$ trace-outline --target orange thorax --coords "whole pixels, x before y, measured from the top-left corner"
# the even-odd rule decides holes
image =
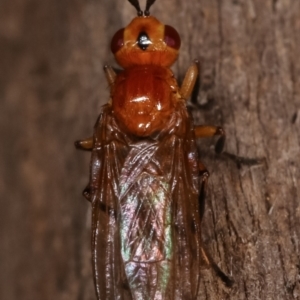
[[[173,113],[178,91],[177,83],[171,70],[165,67],[154,65],[143,65],[139,66],[133,66],[122,71],[118,74],[112,92],[112,100],[113,112],[119,125],[128,132],[137,136],[148,136],[164,128]]]

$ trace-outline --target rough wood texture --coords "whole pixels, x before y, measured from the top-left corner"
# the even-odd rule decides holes
[[[263,166],[237,168],[233,162],[216,157],[211,149],[212,142],[200,143],[201,156],[211,173],[207,206],[203,226],[203,238],[211,254],[222,269],[233,276],[236,282],[232,289],[227,289],[210,269],[204,269],[199,299],[300,299],[300,293],[300,170],[300,2],[296,0],[192,0],[186,1],[158,0],[151,12],[165,23],[175,26],[182,35],[182,52],[174,71],[181,78],[192,59],[200,58],[202,65],[202,101],[209,99],[211,109],[194,112],[199,122],[225,126],[228,137],[226,151],[248,157],[266,157],[267,164]],[[45,0],[2,0],[0,12],[0,92],[1,104],[0,131],[1,137],[0,186],[1,200],[0,223],[0,262],[1,268],[0,299],[44,300],[95,299],[92,281],[90,258],[90,216],[89,205],[80,194],[88,179],[89,155],[74,150],[73,140],[90,135],[100,107],[108,98],[108,90],[101,67],[106,63],[115,65],[109,50],[109,41],[115,31],[126,24],[135,14],[134,9],[124,0],[89,1]]]

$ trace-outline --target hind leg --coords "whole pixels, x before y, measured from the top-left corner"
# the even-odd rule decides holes
[[[199,195],[198,202],[199,200],[199,207],[200,221],[202,221],[205,209],[205,202],[207,191],[209,175],[209,173],[208,171],[202,162],[199,161],[198,163],[199,171],[199,176],[201,181],[201,185]]]

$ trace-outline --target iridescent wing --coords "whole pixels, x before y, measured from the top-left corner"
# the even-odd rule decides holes
[[[90,185],[92,208],[92,243],[94,276],[98,299],[195,299],[198,291],[200,262],[200,248],[201,244],[198,199],[198,180],[197,153],[192,125],[184,104],[179,104],[169,123],[163,131],[150,138],[139,140],[131,139],[122,132],[116,123],[109,106],[105,106],[96,124],[94,138],[94,148],[92,154]]]
[[[131,299],[130,292],[128,286],[120,251],[119,210],[118,197],[119,181],[121,170],[129,148],[127,143],[111,115],[110,109],[110,105],[105,105],[102,110],[95,126],[94,133],[94,147],[92,151],[89,189],[90,191],[92,206],[92,253],[94,280],[98,299]]]

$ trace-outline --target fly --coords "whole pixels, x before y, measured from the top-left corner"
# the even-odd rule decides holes
[[[76,148],[91,151],[90,181],[83,194],[92,203],[92,256],[94,280],[97,299],[170,299],[196,299],[199,291],[200,273],[200,265],[204,263],[211,265],[224,281],[230,286],[231,281],[213,262],[205,252],[202,246],[200,230],[209,173],[198,158],[196,138],[220,136],[215,148],[217,152],[222,152],[225,140],[225,133],[221,127],[211,126],[194,126],[192,118],[187,109],[187,101],[193,90],[198,74],[198,62],[196,61],[190,66],[180,87],[170,69],[178,56],[181,43],[179,33],[172,27],[164,24],[149,14],[149,9],[156,0],[147,0],[145,11],[142,11],[137,0],[127,0],[136,8],[138,16],[134,18],[128,26],[117,31],[111,41],[111,49],[117,62],[124,70],[117,73],[109,66],[104,67],[105,74],[110,87],[110,101],[101,108],[99,117],[95,125],[93,137],[75,142]]]

